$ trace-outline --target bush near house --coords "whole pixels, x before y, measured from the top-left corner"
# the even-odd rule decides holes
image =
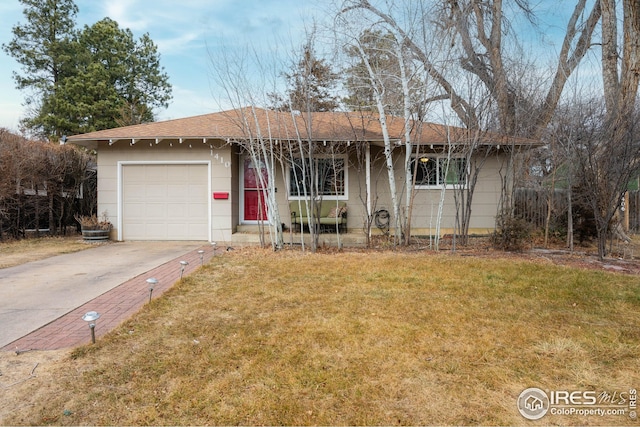
[[[93,156],[76,147],[56,145],[49,143],[32,141],[0,128],[0,240],[22,238],[30,234],[39,235],[44,232],[50,235],[64,235],[70,230],[75,233],[78,229],[73,215],[90,215],[95,211],[96,201],[96,181]]]

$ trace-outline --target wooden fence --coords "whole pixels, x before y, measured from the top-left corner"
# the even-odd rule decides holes
[[[515,214],[531,223],[536,228],[544,228],[546,220],[547,214],[549,195],[549,189],[538,189],[520,188],[515,190],[514,204]],[[566,228],[567,221],[566,217],[568,209],[567,189],[555,189],[552,199],[553,201],[550,220],[551,228]],[[628,230],[635,233],[640,232],[640,190],[628,191],[628,202],[625,207],[625,220],[628,224]]]

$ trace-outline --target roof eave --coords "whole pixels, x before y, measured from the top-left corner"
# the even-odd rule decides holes
[[[70,144],[83,147],[92,150],[97,150],[98,146],[98,140],[92,139],[80,139],[74,140],[68,139],[65,143],[65,145]]]

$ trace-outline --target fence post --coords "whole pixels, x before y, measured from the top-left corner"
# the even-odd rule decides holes
[[[624,195],[624,206],[625,208],[623,214],[623,228],[625,232],[629,232],[629,207],[630,209],[629,202],[629,191],[626,191]]]

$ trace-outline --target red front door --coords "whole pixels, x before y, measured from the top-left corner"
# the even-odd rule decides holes
[[[268,176],[266,168],[263,162],[260,162],[260,172],[256,168],[256,165],[247,157],[244,161],[243,175],[244,185],[244,221],[250,221],[267,220],[267,210],[265,200],[265,194],[263,189],[267,184],[268,180]],[[262,176],[262,182],[260,179],[260,173]]]

